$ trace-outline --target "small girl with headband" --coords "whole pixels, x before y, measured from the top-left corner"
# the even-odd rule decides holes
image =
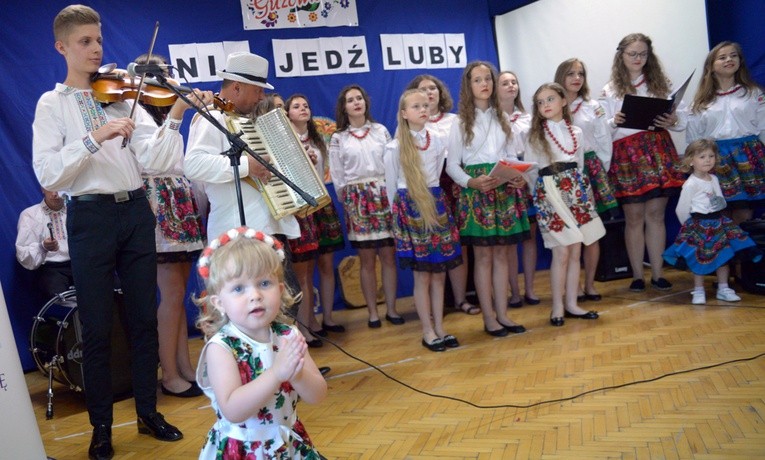
[[[228,458],[282,458],[299,459],[320,457],[296,412],[298,398],[310,403],[319,403],[327,395],[327,384],[308,353],[305,339],[296,328],[286,325],[282,310],[296,301],[285,287],[283,265],[284,253],[280,241],[253,229],[241,227],[230,230],[211,242],[199,258],[199,274],[204,279],[206,292],[197,302],[203,310],[196,324],[205,333],[206,343],[202,350],[197,371],[197,382],[211,401],[217,420],[207,435],[199,459]]]

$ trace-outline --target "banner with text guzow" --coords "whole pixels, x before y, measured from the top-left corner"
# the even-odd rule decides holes
[[[2,288],[0,284],[0,405],[2,412],[0,419],[0,443],[3,447],[0,457],[10,459],[47,459],[22,369],[14,337]]]
[[[288,28],[358,26],[358,20],[356,0],[240,0],[243,19],[244,30],[256,30]]]

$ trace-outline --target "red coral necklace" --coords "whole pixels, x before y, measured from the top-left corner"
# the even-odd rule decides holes
[[[578,143],[576,138],[574,134],[572,126],[570,122],[566,121],[566,125],[573,142],[573,147],[570,151],[565,149],[558,140],[553,134],[549,128],[547,122],[544,123],[544,128],[546,133],[551,139],[558,148],[563,152],[569,155],[574,155],[578,147]]]
[[[371,129],[370,127],[367,127],[363,134],[359,135],[355,134],[349,127],[349,133],[354,137],[360,140],[364,139],[369,133]]]
[[[426,140],[425,145],[421,147],[418,145],[417,144],[417,148],[422,151],[426,151],[429,147],[431,142],[431,139],[429,131],[426,130]]]
[[[723,92],[716,92],[717,96],[726,96],[734,93],[738,91],[741,87],[741,85],[735,85],[734,87],[727,91]]]

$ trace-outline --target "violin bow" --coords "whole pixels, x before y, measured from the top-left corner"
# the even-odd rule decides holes
[[[136,96],[135,101],[131,109],[129,117],[132,121],[134,118],[135,111],[140,99],[144,86],[144,81],[146,77],[146,73],[143,73],[140,79]],[[156,21],[154,29],[153,34],[147,55],[147,62],[151,60],[155,43],[158,34],[159,22],[160,21]],[[130,141],[130,137],[124,137],[121,147],[124,149]]]

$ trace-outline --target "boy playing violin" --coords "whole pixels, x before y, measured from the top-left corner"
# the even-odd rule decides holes
[[[67,69],[66,79],[41,96],[37,105],[33,127],[33,167],[42,187],[67,194],[67,227],[71,260],[83,337],[83,368],[86,403],[91,424],[94,428],[89,450],[90,459],[112,458],[111,429],[113,418],[110,355],[114,276],[119,276],[128,312],[127,318],[132,357],[132,378],[139,432],[164,441],[177,441],[184,436],[156,411],[157,368],[158,364],[156,277],[156,257],[154,237],[155,219],[144,191],[140,172],[143,167],[164,172],[178,161],[183,141],[178,131],[184,111],[190,106],[180,100],[175,102],[165,123],[159,128],[142,108],[137,107],[134,120],[129,117],[133,101],[116,102],[104,107],[94,99],[89,79],[100,67],[103,53],[100,17],[96,11],[84,5],[71,5],[58,12],[53,25],[56,50],[65,58]],[[195,96],[205,105],[212,99],[212,93],[195,91]],[[126,148],[121,148],[123,138],[131,139]]]

